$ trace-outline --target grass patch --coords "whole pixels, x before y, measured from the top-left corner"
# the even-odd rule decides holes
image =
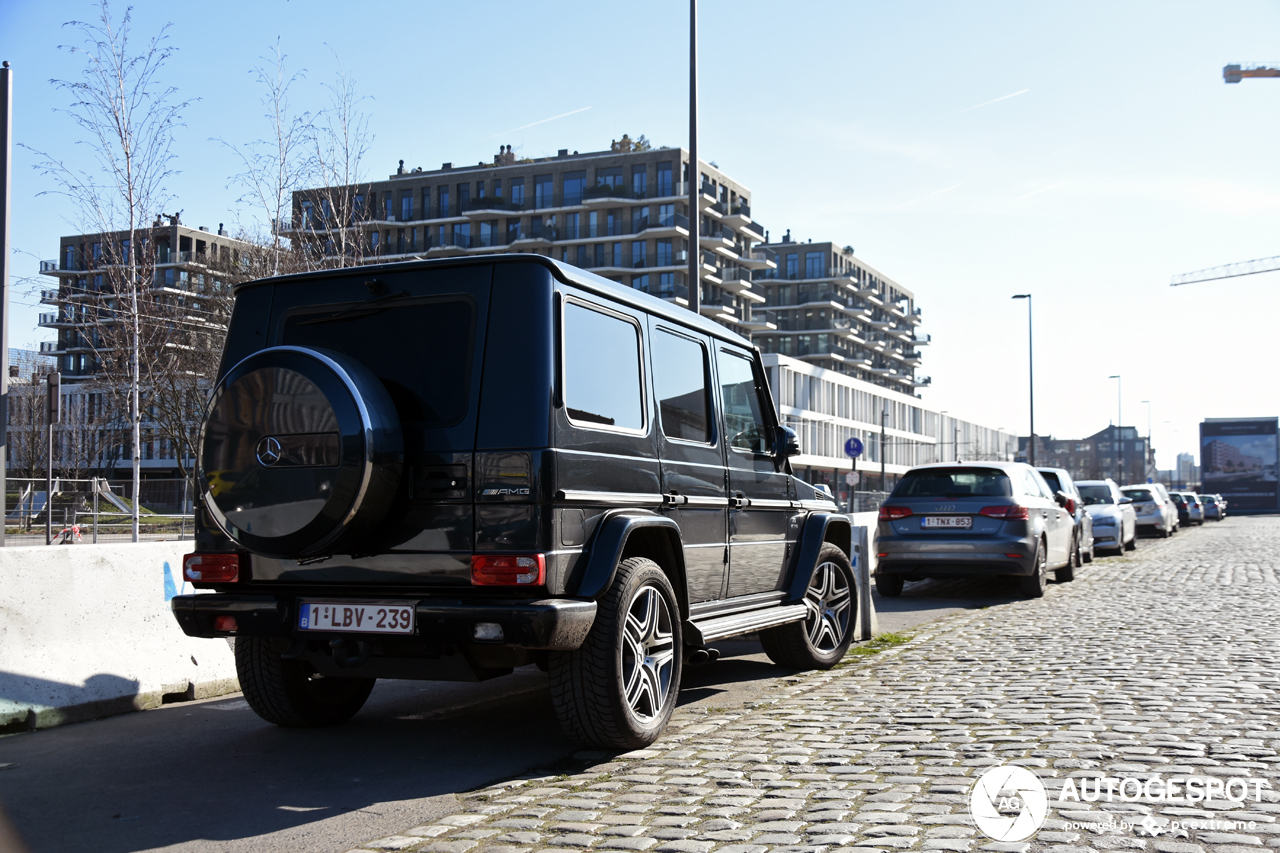
[[[906,643],[912,639],[910,635],[891,633],[883,633],[864,643],[852,646],[847,653],[846,658],[850,656],[857,657],[866,657],[875,655],[887,649]]]

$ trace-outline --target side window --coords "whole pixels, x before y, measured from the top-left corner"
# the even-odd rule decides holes
[[[748,359],[722,349],[716,354],[724,413],[725,431],[730,447],[761,453],[769,453],[768,431],[762,412],[751,363]]]
[[[642,385],[638,329],[633,323],[574,303],[568,303],[564,310],[564,354],[565,402],[570,419],[583,424],[641,431],[644,425]]]
[[[711,438],[707,389],[707,353],[702,344],[659,328],[652,337],[653,376],[658,399],[662,432],[669,438],[707,443],[711,443]]]
[[[1024,471],[1025,487],[1025,493],[1030,496],[1043,498],[1048,496],[1045,489],[1041,487],[1039,478],[1034,471],[1028,469]]]

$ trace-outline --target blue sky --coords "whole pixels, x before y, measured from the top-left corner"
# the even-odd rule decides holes
[[[1198,3],[777,3],[704,0],[701,5],[701,153],[753,191],[753,215],[773,233],[852,244],[861,258],[915,292],[934,342],[925,352],[926,401],[988,425],[1026,432],[1026,311],[1010,294],[1035,294],[1037,431],[1065,438],[1093,433],[1117,417],[1116,373],[1123,375],[1123,420],[1147,431],[1147,405],[1162,467],[1179,451],[1195,452],[1200,418],[1280,414],[1277,347],[1280,273],[1177,288],[1167,286],[1172,273],[1280,254],[1280,166],[1273,152],[1280,123],[1280,78],[1224,85],[1220,69],[1228,62],[1280,63],[1280,7],[1266,2]],[[295,95],[300,108],[320,107],[336,54],[360,82],[376,141],[367,161],[371,178],[390,174],[402,157],[410,167],[489,160],[503,142],[527,156],[602,148],[624,132],[674,146],[686,144],[687,5],[677,0],[644,3],[530,2],[443,3],[227,2],[211,6],[145,1],[134,6],[138,36],[173,22],[169,78],[192,103],[177,142],[179,174],[170,184],[187,223],[211,226],[236,220],[235,162],[212,138],[243,142],[266,135],[250,70],[279,37],[292,65],[307,72]],[[69,158],[86,156],[49,80],[78,74],[62,22],[92,15],[88,2],[0,2],[0,57],[14,65],[16,141]],[[12,231],[17,277],[28,277],[78,225],[73,207],[47,190],[27,150],[15,151]],[[20,347],[52,336],[36,327],[35,299],[15,292],[9,340]]]

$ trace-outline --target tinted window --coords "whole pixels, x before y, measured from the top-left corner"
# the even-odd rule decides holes
[[[1151,491],[1142,489],[1125,489],[1122,493],[1136,502],[1149,501],[1156,500]]]
[[[1036,472],[1031,469],[1024,470],[1024,491],[1026,495],[1034,497],[1051,497],[1047,492]]]
[[[722,394],[726,435],[732,447],[763,453],[769,452],[766,427],[756,386],[751,362],[745,358],[722,350],[718,354],[717,360]]]
[[[632,323],[570,302],[564,313],[565,399],[570,418],[579,422],[637,430],[643,429],[643,413],[638,330]]]
[[[907,472],[893,492],[893,497],[964,497],[968,496],[1009,497],[1013,494],[1011,481],[1002,470],[994,469],[958,468],[954,469],[936,468]]]
[[[457,423],[467,414],[475,311],[471,301],[455,299],[390,305],[382,309],[363,307],[360,303],[344,306],[331,306],[329,311],[290,314],[286,319],[280,343],[333,350],[356,358],[378,376],[392,397],[402,421],[417,422],[429,427],[441,427]],[[370,346],[370,342],[412,342],[411,352],[400,346]],[[353,316],[339,317],[350,310]]]
[[[1113,504],[1114,500],[1110,488],[1104,485],[1083,485],[1078,487],[1086,505]]]
[[[1040,471],[1041,475],[1049,486],[1052,491],[1067,491],[1063,486],[1057,474],[1052,472]]]
[[[697,342],[659,329],[652,337],[654,381],[658,397],[662,431],[667,437],[707,443],[711,440],[707,404],[707,358],[705,348]]]

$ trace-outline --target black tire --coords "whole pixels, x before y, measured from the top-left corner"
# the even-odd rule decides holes
[[[809,614],[803,622],[796,622],[761,631],[759,635],[765,653],[775,664],[797,670],[829,669],[843,658],[851,643],[857,614],[856,585],[852,569],[847,556],[836,546],[827,543],[820,551],[805,599]]]
[[[1133,537],[1128,542],[1123,545],[1123,550],[1128,551],[1133,551],[1137,549],[1137,534],[1136,527]]]
[[[649,745],[659,737],[673,713],[679,691],[683,657],[681,613],[671,583],[656,562],[642,558],[630,558],[620,563],[612,586],[599,601],[596,618],[582,646],[574,651],[550,653],[549,665],[552,701],[561,726],[568,735],[585,744],[608,749],[634,749]],[[636,652],[648,652],[642,660]]]
[[[1018,578],[1020,591],[1025,595],[1031,598],[1042,598],[1047,586],[1047,545],[1043,540],[1038,544],[1034,560],[1035,569],[1031,576],[1022,576]]]
[[[1159,532],[1160,538],[1168,539],[1172,534],[1173,530],[1171,527],[1161,527]]]
[[[903,590],[904,583],[904,579],[901,575],[885,574],[877,573],[875,577],[875,584],[877,592],[884,597],[895,597],[900,596]]]
[[[1087,552],[1082,550],[1081,555],[1083,563],[1092,563],[1096,555],[1096,549],[1092,542],[1090,548]]]
[[[376,678],[343,678],[318,676],[305,661],[283,659],[275,642],[265,638],[236,638],[235,653],[237,674],[244,697],[254,712],[267,721],[283,727],[322,727],[344,723],[357,713],[365,703],[375,683]]]

